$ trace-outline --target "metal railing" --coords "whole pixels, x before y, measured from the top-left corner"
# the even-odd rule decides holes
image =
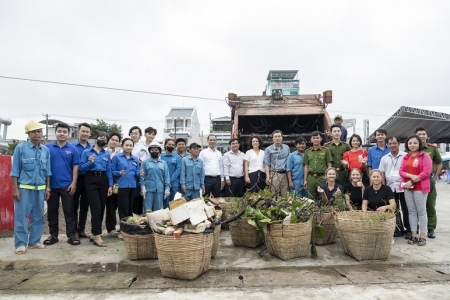
[[[4,134],[0,135],[0,148],[8,148],[8,144],[6,142],[7,130],[8,126],[12,124],[12,123],[11,119],[7,118],[4,118],[0,117],[0,134],[3,125],[3,133]]]

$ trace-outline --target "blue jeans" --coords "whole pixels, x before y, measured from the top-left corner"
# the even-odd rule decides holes
[[[163,207],[163,200],[164,192],[146,192],[145,198],[143,204],[144,212],[148,210],[156,211],[162,209]]]
[[[14,200],[14,208],[15,206],[14,220],[15,248],[22,246],[33,245],[40,243],[41,237],[45,226],[44,207],[44,198],[45,190],[34,190],[19,188],[20,196],[20,201]],[[31,220],[31,231],[28,230],[28,218],[31,212],[32,217]]]
[[[190,200],[195,199],[200,197],[200,190],[187,189],[185,194],[183,194],[183,197],[184,199],[189,201]]]

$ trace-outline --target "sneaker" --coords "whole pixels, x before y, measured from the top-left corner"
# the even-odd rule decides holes
[[[429,239],[430,237],[431,239],[436,238],[436,237],[435,233],[433,229],[428,229],[428,234],[427,234]]]
[[[120,234],[119,233],[117,230],[113,230],[109,232],[108,235],[112,237],[116,237]]]

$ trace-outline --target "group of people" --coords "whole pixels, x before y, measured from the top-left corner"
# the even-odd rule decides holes
[[[80,245],[80,237],[87,238],[97,247],[107,247],[102,238],[102,223],[105,215],[105,226],[110,236],[120,236],[117,226],[116,210],[120,220],[130,215],[167,208],[177,192],[181,193],[187,201],[204,195],[211,197],[241,197],[247,192],[257,192],[268,186],[273,194],[284,196],[289,193],[296,197],[306,197],[332,204],[340,193],[350,209],[373,210],[383,211],[401,206],[402,218],[399,209],[395,236],[405,235],[410,244],[426,245],[426,237],[435,238],[436,216],[435,205],[436,197],[435,178],[440,172],[442,161],[437,147],[426,143],[427,137],[425,129],[418,128],[415,135],[408,138],[405,147],[408,153],[399,150],[400,142],[396,136],[387,137],[387,133],[383,128],[376,131],[377,144],[368,150],[361,149],[363,139],[354,133],[347,144],[342,138],[342,133],[347,131],[338,120],[343,118],[336,115],[336,121],[329,130],[331,141],[323,144],[321,131],[311,132],[311,147],[307,149],[307,142],[302,136],[295,140],[295,150],[291,153],[289,145],[283,144],[283,133],[276,129],[272,134],[273,143],[264,150],[262,139],[256,135],[250,137],[251,149],[245,152],[240,151],[241,142],[235,138],[229,139],[230,151],[223,154],[216,148],[217,138],[212,134],[207,137],[208,147],[200,151],[201,146],[192,142],[188,148],[184,139],[166,139],[163,146],[154,141],[157,131],[150,126],[144,130],[145,141],[141,142],[142,132],[138,126],[133,126],[129,131],[129,138],[122,138],[120,133],[98,133],[94,145],[90,145],[91,126],[85,122],[78,125],[78,140],[71,144],[67,142],[70,135],[70,127],[64,123],[58,123],[55,129],[56,141],[43,146],[39,141],[42,137],[42,126],[32,120],[24,127],[29,140],[17,146],[13,158],[12,178],[15,209],[15,248],[17,254],[24,254],[27,248],[41,249],[58,242],[59,206],[61,202],[66,224],[67,242],[72,245]],[[40,239],[45,225],[44,212],[44,198],[48,204],[48,223],[50,235],[41,245]],[[86,222],[89,209],[91,216],[91,234],[86,233]],[[31,213],[31,229],[28,233],[28,218]],[[420,236],[417,232],[418,221],[420,226]]]

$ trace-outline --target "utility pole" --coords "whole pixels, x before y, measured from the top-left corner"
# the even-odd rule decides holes
[[[177,138],[177,121],[178,120],[174,119],[174,131],[175,129],[174,140],[178,139]]]
[[[46,119],[46,132],[45,139],[45,143],[48,143],[48,121],[49,115],[47,114],[42,114]]]

